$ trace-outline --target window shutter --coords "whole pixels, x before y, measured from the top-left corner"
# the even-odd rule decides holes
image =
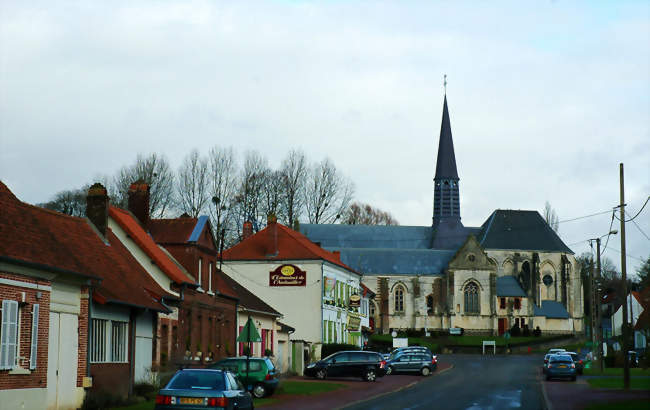
[[[31,345],[30,360],[30,370],[36,369],[37,361],[38,332],[39,308],[39,304],[33,304],[32,325]]]
[[[16,361],[17,335],[18,313],[18,302],[11,300],[4,300],[2,304],[2,310],[1,329],[2,333],[0,343],[0,369],[4,370],[14,368]]]

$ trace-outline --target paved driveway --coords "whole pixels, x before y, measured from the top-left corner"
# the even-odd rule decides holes
[[[360,410],[401,409],[457,409],[468,410],[491,409],[497,410],[506,409],[527,409],[536,410],[544,408],[540,382],[540,372],[543,355],[521,356],[517,355],[511,356],[499,355],[495,356],[467,355],[445,355],[442,360],[452,363],[454,367],[438,377],[428,378],[410,388],[372,400],[346,407],[346,409]]]

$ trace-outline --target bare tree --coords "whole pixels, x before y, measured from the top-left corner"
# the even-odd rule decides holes
[[[200,156],[198,150],[194,149],[186,156],[181,165],[178,172],[177,193],[179,208],[186,213],[195,218],[201,214],[209,203],[208,168],[208,161]]]
[[[141,154],[138,155],[135,163],[129,166],[125,166],[120,169],[114,179],[114,200],[120,206],[126,208],[128,205],[128,190],[131,184],[136,181],[142,180],[149,184],[150,188],[150,215],[154,218],[158,218],[163,217],[168,210],[173,206],[174,200],[174,174],[168,161],[164,156],[154,153],[145,157]]]
[[[388,212],[375,208],[368,204],[364,204],[355,202],[348,207],[344,214],[342,223],[347,224],[383,225],[399,225],[398,221],[394,219],[392,215]]]
[[[36,204],[36,206],[60,212],[68,215],[80,217],[85,216],[86,208],[86,198],[88,186],[87,186],[74,190],[66,190],[58,192],[53,199],[45,203]]]
[[[307,217],[310,223],[332,223],[339,219],[351,200],[353,195],[353,185],[344,178],[336,169],[335,165],[327,158],[319,163],[313,165],[308,175],[306,184],[303,192]]]
[[[284,191],[284,186],[281,171],[275,171],[268,169],[263,175],[262,197],[262,201],[261,205],[262,209],[262,215],[268,215],[272,214],[276,216],[278,220],[285,220],[285,216],[283,207]]]
[[[559,228],[559,218],[556,212],[548,201],[546,201],[544,209],[544,219],[553,230],[557,233]]]
[[[236,213],[236,220],[238,224],[238,231],[243,226],[243,222],[250,220],[253,224],[256,231],[264,224],[266,219],[263,188],[265,188],[267,175],[270,171],[266,159],[256,151],[249,151],[245,153],[244,165],[240,174],[237,193],[234,198],[233,206]]]
[[[237,164],[235,154],[232,148],[220,148],[216,146],[211,149],[209,154],[210,168],[209,182],[213,205],[209,207],[211,218],[216,229],[215,233],[219,245],[221,238],[222,232],[227,242],[231,243],[234,238],[233,231],[237,233],[237,228],[233,216],[233,201],[237,185]]]
[[[286,217],[285,221],[288,226],[292,227],[296,221],[300,218],[304,207],[304,197],[302,194],[305,186],[307,175],[307,161],[305,155],[302,151],[291,150],[283,161],[280,171],[280,176],[282,187],[282,204],[283,212]]]

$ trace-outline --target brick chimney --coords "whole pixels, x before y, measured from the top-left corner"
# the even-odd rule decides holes
[[[337,250],[333,251],[334,257],[340,262],[341,262],[340,253],[340,251],[335,251]]]
[[[277,219],[275,214],[272,213],[267,216],[267,256],[275,257],[279,254],[278,245]]]
[[[94,225],[101,234],[102,236],[106,236],[108,217],[109,198],[108,197],[106,188],[101,183],[94,183],[88,190],[86,200],[86,216]]]
[[[146,230],[148,230],[149,222],[150,219],[149,212],[150,186],[143,180],[138,180],[129,186],[128,197],[128,209],[139,221]]]
[[[253,226],[252,222],[248,221],[247,221],[243,223],[242,240],[244,240],[253,235]]]

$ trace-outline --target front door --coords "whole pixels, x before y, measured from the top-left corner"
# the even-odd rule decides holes
[[[505,333],[506,329],[506,318],[499,318],[498,321],[498,335],[502,335]]]
[[[78,407],[76,394],[78,343],[78,315],[68,313],[50,312],[50,318],[48,352],[47,388],[48,392],[48,409],[73,409]]]

